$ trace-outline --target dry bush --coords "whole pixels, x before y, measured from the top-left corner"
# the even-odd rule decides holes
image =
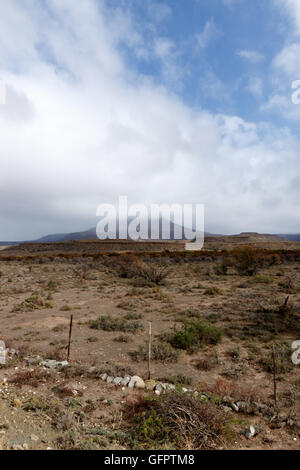
[[[53,304],[52,303],[48,301],[43,299],[41,295],[37,293],[33,294],[22,302],[14,307],[11,312],[13,313],[22,312],[31,312],[38,309],[46,309],[53,308]]]
[[[233,266],[240,275],[251,276],[255,275],[257,273],[258,269],[262,264],[262,259],[260,254],[253,247],[249,246],[239,247],[232,251],[233,262]]]
[[[153,360],[158,362],[160,361],[166,363],[174,363],[178,361],[179,353],[168,343],[160,341],[154,341],[152,345],[151,356]],[[143,344],[145,345],[141,345],[137,351],[130,352],[130,356],[136,361],[146,361],[148,358],[148,344]]]
[[[219,360],[217,354],[212,354],[211,356],[207,356],[203,358],[197,359],[194,360],[192,364],[198,370],[205,371],[209,371],[217,367],[219,363]]]
[[[49,349],[45,354],[45,358],[58,361],[62,361],[66,359],[66,351],[67,347],[65,346],[57,346],[57,347]]]
[[[121,256],[118,260],[115,260],[115,267],[120,277],[125,278],[133,279],[138,281],[142,281],[145,285],[149,284],[150,285],[160,285],[165,279],[169,273],[169,270],[166,266],[156,265],[144,262],[137,257],[133,255]],[[113,267],[111,262],[110,264],[112,268]]]
[[[21,371],[12,376],[9,380],[9,383],[13,383],[18,387],[26,386],[25,385],[37,388],[41,383],[46,383],[50,376],[49,372],[42,369],[36,368],[38,369],[31,370]]]
[[[192,395],[175,392],[171,392],[156,398],[150,398],[146,399],[139,395],[132,401],[127,404],[125,415],[130,422],[132,439],[142,448],[158,448],[162,445],[173,448],[190,450],[213,449],[219,446],[226,447],[226,442],[233,432],[230,428],[230,414],[227,414],[213,403],[209,402],[203,402],[198,398]]]
[[[119,331],[125,333],[134,333],[134,334],[143,329],[142,324],[138,321],[128,321],[123,318],[119,318],[113,317],[109,315],[101,316],[97,319],[90,322],[90,328],[95,329],[100,329],[106,331]]]
[[[213,394],[219,397],[229,396],[238,402],[240,400],[248,402],[259,401],[261,397],[261,392],[259,388],[253,385],[246,384],[244,385],[239,384],[236,382],[231,382],[227,380],[219,377],[213,385],[209,384],[203,386],[204,390]]]

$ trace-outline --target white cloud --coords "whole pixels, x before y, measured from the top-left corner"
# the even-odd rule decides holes
[[[300,4],[299,0],[276,0],[277,5],[282,8],[283,13],[287,16],[288,16],[293,25],[295,29],[295,32],[300,33]]]
[[[239,50],[237,53],[240,57],[254,63],[258,63],[264,60],[264,55],[256,51],[248,50]]]
[[[218,27],[216,26],[213,18],[210,18],[206,23],[204,27],[203,31],[195,35],[198,47],[202,48],[200,49],[205,49],[210,43],[220,36],[221,33]]]
[[[289,190],[291,183],[300,172],[298,156],[299,142],[286,131],[262,124],[247,123],[239,117],[214,115],[204,110],[194,110],[164,87],[157,85],[127,65],[119,47],[124,38],[135,37],[132,48],[143,43],[133,22],[120,14],[107,18],[104,7],[93,0],[78,3],[71,0],[47,0],[47,11],[39,0],[12,0],[2,5],[0,21],[0,38],[7,46],[0,49],[0,74],[8,85],[7,104],[0,107],[0,149],[1,161],[0,184],[0,238],[31,238],[49,232],[83,229],[96,222],[96,207],[102,202],[116,202],[119,195],[128,194],[130,202],[197,202],[206,204],[206,225],[212,231],[237,231],[254,229],[264,231],[288,231],[297,227],[298,199]],[[175,51],[166,38],[156,43],[156,52],[163,59]],[[274,193],[278,202],[274,205]]]
[[[275,58],[273,62],[274,67],[275,67],[289,77],[296,77],[293,79],[300,78],[300,43],[294,43],[285,47]]]

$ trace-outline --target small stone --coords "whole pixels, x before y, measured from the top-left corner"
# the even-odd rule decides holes
[[[112,384],[116,385],[120,385],[122,380],[122,377],[116,377],[112,382]]]
[[[21,445],[14,445],[13,444],[12,449],[17,451],[24,450],[23,446]]]
[[[238,408],[237,404],[233,403],[231,405],[233,410],[236,412],[239,412],[239,406]]]
[[[106,380],[108,376],[108,374],[106,373],[104,373],[100,375],[100,379],[104,381],[106,381]]]
[[[23,404],[22,403],[19,399],[14,399],[14,407],[18,408],[22,408]]]
[[[145,387],[145,382],[138,376],[133,376],[130,381],[128,385],[129,388],[133,388],[144,389]]]
[[[31,440],[36,442],[37,441],[39,440],[39,437],[33,434],[31,436]]]
[[[108,376],[106,380],[107,383],[112,383],[114,379],[112,376]]]
[[[127,386],[129,383],[131,379],[131,376],[127,375],[123,378],[125,379],[122,379],[121,384],[122,385]]]
[[[225,412],[227,413],[232,411],[232,408],[228,406],[223,405],[225,406],[222,407]]]
[[[246,430],[245,435],[248,439],[249,439],[255,436],[256,431],[253,425],[250,425],[248,429]]]
[[[158,383],[155,385],[155,392],[158,391],[159,393],[160,394],[163,390],[162,384]]]
[[[234,401],[232,397],[228,396],[224,396],[222,400],[223,403],[225,404],[232,405],[232,404]]]

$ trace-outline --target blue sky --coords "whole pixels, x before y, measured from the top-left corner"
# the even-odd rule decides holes
[[[120,46],[127,59],[129,68],[134,67],[137,71],[153,78],[157,84],[163,84],[171,91],[180,96],[189,106],[208,109],[214,112],[237,114],[246,120],[274,119],[274,114],[260,109],[274,89],[271,70],[273,59],[281,49],[287,38],[287,32],[290,26],[289,18],[285,16],[280,8],[274,8],[274,0],[233,0],[228,2],[220,0],[191,0],[185,1],[171,0],[163,2],[158,1],[148,2],[140,2],[136,0],[123,2],[117,1],[108,2],[111,8],[123,8],[135,21],[139,32],[142,36],[145,47],[150,47],[159,39],[165,48],[164,62],[159,55],[137,54],[135,49],[123,44]],[[155,15],[155,7],[162,10],[161,17],[154,30],[152,22]],[[165,74],[166,58],[173,66],[173,70],[169,74]],[[289,81],[286,85],[289,96],[291,85]]]
[[[1,164],[0,187],[0,239],[34,238],[49,232],[83,230],[96,223],[96,207],[103,202],[116,202],[119,195],[127,195],[131,202],[205,203],[206,209],[206,231],[231,233],[249,230],[267,232],[300,232],[299,215],[299,130],[300,106],[292,103],[292,83],[300,78],[300,0],[135,0],[12,0],[3,3],[0,20],[0,76],[6,88],[6,102],[0,106],[0,152]]]

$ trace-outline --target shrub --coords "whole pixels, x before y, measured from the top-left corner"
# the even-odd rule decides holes
[[[90,328],[95,329],[101,329],[105,331],[120,331],[126,333],[135,333],[143,328],[142,324],[138,321],[127,321],[121,318],[112,317],[109,315],[104,316],[100,316],[97,320],[90,321]]]
[[[37,388],[41,383],[45,383],[49,377],[49,372],[41,369],[34,369],[36,370],[21,371],[12,376],[9,380],[9,383],[14,383],[17,387],[21,387],[25,385]]]
[[[161,361],[167,363],[177,362],[179,354],[170,344],[165,342],[159,341],[154,341],[152,345],[151,356],[154,361]],[[134,352],[130,352],[131,357],[136,361],[143,360],[148,360],[148,345],[140,345],[139,350]]]
[[[217,355],[211,355],[213,356],[208,356],[203,358],[197,359],[193,362],[193,366],[197,369],[203,371],[209,371],[213,369],[219,364],[219,360]]]
[[[39,309],[44,309],[53,308],[53,304],[50,302],[46,301],[38,294],[33,294],[28,298],[26,299],[21,303],[17,305],[12,309],[12,313],[21,312],[30,312]]]
[[[289,372],[293,369],[294,366],[291,359],[291,349],[289,344],[280,344],[275,346],[275,351],[276,367],[277,373],[282,374]],[[270,350],[269,354],[265,354],[260,360],[260,363],[263,367],[266,372],[273,373],[274,366],[273,363],[273,356]]]
[[[124,335],[121,334],[121,335],[115,338],[114,339],[115,342],[124,343],[128,343],[130,338],[128,337],[130,336]]]
[[[234,259],[234,267],[239,274],[247,276],[252,276],[257,273],[257,271],[262,262],[261,258],[256,250],[249,246],[244,247],[239,247],[234,250],[232,254]]]
[[[166,266],[159,266],[152,264],[146,263],[142,261],[136,257],[132,255],[133,256],[123,256],[120,260],[117,269],[120,277],[139,280],[149,284],[153,284],[160,285],[167,276],[169,272]]]
[[[171,343],[175,348],[187,350],[195,350],[200,348],[204,345],[211,344],[217,344],[221,340],[223,332],[221,329],[214,325],[200,321],[193,321],[185,321],[181,329],[176,331],[175,332],[173,338],[171,339]]]
[[[219,289],[215,287],[210,287],[206,288],[203,294],[204,295],[213,296],[218,294],[222,294],[222,291]]]
[[[218,445],[225,446],[227,439],[231,438],[230,419],[230,415],[225,413],[222,409],[218,408],[215,404],[207,401],[203,402],[198,398],[191,395],[175,392],[170,393],[154,398],[146,399],[142,397],[138,397],[135,402],[128,404],[126,408],[125,413],[131,425],[131,434],[133,441],[139,443],[140,448],[156,448],[162,445],[168,448],[173,448],[190,450],[213,449]]]
[[[213,267],[215,275],[223,275],[223,276],[227,275],[228,267],[223,261],[221,264],[217,264]]]

